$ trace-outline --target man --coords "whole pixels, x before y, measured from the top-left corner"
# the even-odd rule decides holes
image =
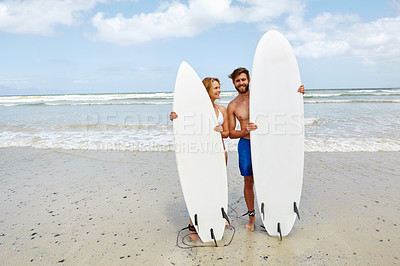
[[[254,203],[254,182],[252,170],[250,143],[250,131],[257,129],[257,125],[249,121],[249,84],[250,80],[249,71],[245,68],[236,68],[229,76],[232,80],[234,87],[240,93],[228,104],[228,113],[229,137],[232,139],[240,138],[238,145],[239,162],[239,166],[241,174],[244,178],[244,196],[248,210],[247,214],[249,215],[249,223],[245,226],[248,231],[254,231],[255,218]],[[297,91],[304,94],[304,85],[301,85]],[[240,130],[236,130],[236,119],[238,119],[240,126]]]

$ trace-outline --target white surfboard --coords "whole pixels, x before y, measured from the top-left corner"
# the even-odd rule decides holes
[[[173,121],[176,161],[182,189],[187,208],[191,219],[194,224],[199,236],[203,242],[217,241],[222,239],[225,227],[225,220],[222,213],[227,213],[228,198],[227,175],[224,151],[221,134],[213,130],[218,123],[216,115],[207,91],[195,71],[186,62],[182,62],[177,75],[174,93],[173,109],[179,117]]]
[[[273,236],[285,236],[289,234],[295,222],[297,216],[296,211],[299,207],[302,187],[304,158],[304,118],[303,95],[297,91],[301,84],[300,75],[296,58],[292,48],[287,39],[277,31],[269,31],[262,37],[257,46],[253,62],[250,93],[250,121],[255,123],[259,128],[251,133],[251,147],[253,172],[258,205],[263,223],[268,233]]]

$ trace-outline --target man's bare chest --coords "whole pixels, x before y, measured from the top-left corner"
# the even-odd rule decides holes
[[[249,107],[248,103],[242,103],[237,105],[236,111],[235,113],[237,118],[240,122],[244,121],[248,121],[249,119]]]

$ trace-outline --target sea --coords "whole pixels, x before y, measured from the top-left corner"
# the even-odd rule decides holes
[[[9,96],[0,96],[0,147],[30,147],[42,149],[89,150],[138,151],[174,151],[174,144],[172,123],[169,119],[169,115],[173,108],[173,92],[155,92],[151,93],[96,94]],[[400,151],[400,88],[383,88],[361,89],[308,89],[304,97],[305,119],[305,152],[359,152]],[[217,103],[226,107],[231,100],[238,94],[234,91],[223,91]],[[225,143],[229,151],[236,151],[237,140],[226,139]]]

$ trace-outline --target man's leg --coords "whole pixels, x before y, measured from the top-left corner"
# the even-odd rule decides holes
[[[244,195],[247,207],[249,212],[254,211],[254,191],[253,189],[254,185],[254,181],[253,176],[247,176],[245,177],[244,178]],[[250,216],[249,214],[249,223],[245,226],[248,231],[254,231],[255,217],[254,215]]]

